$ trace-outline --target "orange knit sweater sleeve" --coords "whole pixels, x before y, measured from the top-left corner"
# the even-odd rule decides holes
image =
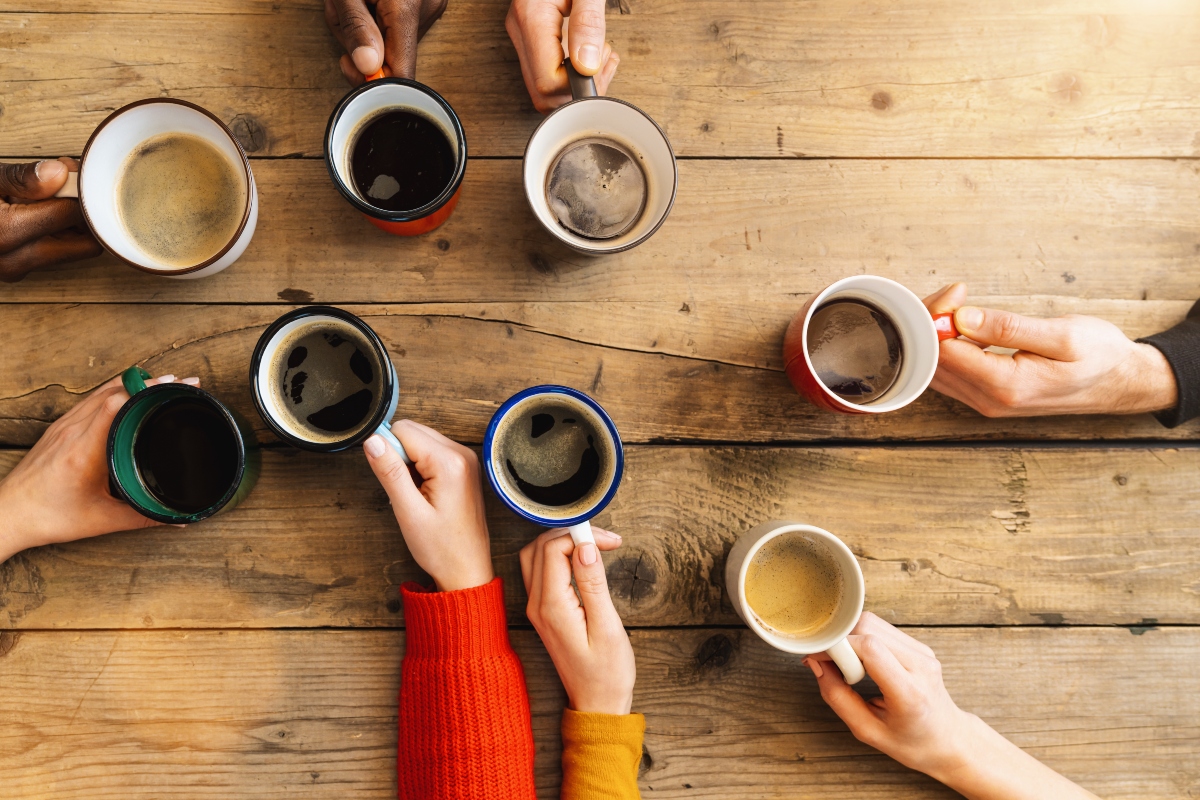
[[[562,755],[563,781],[559,800],[639,800],[638,771],[641,763],[645,721],[642,714],[616,715],[578,712],[564,708],[561,726],[563,748]]]
[[[400,800],[535,800],[534,753],[529,702],[522,667],[509,641],[501,580],[497,578],[487,585],[461,591],[435,592],[410,582],[402,586],[407,637],[399,697],[398,787]]]

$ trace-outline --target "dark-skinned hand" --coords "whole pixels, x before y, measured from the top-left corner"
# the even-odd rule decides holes
[[[21,281],[30,272],[100,255],[102,248],[87,228],[78,199],[52,197],[67,181],[68,172],[79,170],[75,159],[61,158],[22,164],[0,164],[0,280],[7,282]]]
[[[342,73],[352,86],[358,86],[382,67],[384,75],[414,79],[418,41],[441,16],[449,0],[325,0],[325,18],[329,28],[345,50],[339,62]]]

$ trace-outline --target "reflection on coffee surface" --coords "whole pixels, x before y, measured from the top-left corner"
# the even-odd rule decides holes
[[[891,319],[876,307],[862,301],[836,300],[819,307],[812,317],[807,331],[807,349],[813,368],[820,381],[836,395],[852,403],[866,404],[881,397],[894,383],[901,369],[903,353],[900,335]]]
[[[223,414],[202,398],[180,397],[166,400],[149,414],[139,427],[134,442],[134,462],[145,488],[162,504],[175,511],[190,514],[211,508],[228,492],[237,478],[239,459],[237,438]]]
[[[351,153],[351,174],[355,187],[362,198],[373,206],[390,211],[411,211],[422,207],[436,199],[452,181],[457,167],[457,159],[453,146],[443,129],[429,118],[413,111],[394,109],[379,115],[367,122],[355,139]]]
[[[843,589],[841,571],[833,555],[824,543],[800,533],[783,533],[769,540],[756,552],[747,569],[745,584],[746,601],[758,620],[768,629],[783,636],[802,637],[814,634],[830,622],[838,609]]]
[[[572,143],[559,153],[551,167],[546,183],[546,196],[550,209],[563,227],[576,234],[590,239],[609,239],[625,233],[639,220],[645,206],[647,195],[647,181],[638,158],[624,146],[612,140],[592,138]]]
[[[591,507],[602,498],[614,469],[614,454],[606,433],[598,429],[597,420],[580,405],[557,397],[542,397],[510,412],[501,423],[493,440],[493,460],[496,470],[515,491],[514,500],[536,514],[566,519]]]
[[[154,261],[173,267],[189,267],[198,265],[218,254],[235,236],[244,216],[248,191],[242,166],[233,162],[213,144],[198,136],[180,133],[166,133],[151,138],[141,144],[127,157],[120,170],[115,192],[118,216],[135,244]]]
[[[362,334],[351,325],[323,319],[300,327],[277,345],[271,372],[278,395],[277,404],[286,418],[278,421],[302,439],[319,443],[340,442],[357,435],[367,424],[381,401],[382,368],[374,349]]]

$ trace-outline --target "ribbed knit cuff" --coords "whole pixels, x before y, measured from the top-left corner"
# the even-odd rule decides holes
[[[1158,412],[1153,415],[1166,427],[1172,428],[1200,415],[1200,302],[1197,302],[1189,312],[1187,319],[1167,331],[1137,340],[1152,345],[1162,353],[1169,363],[1175,377],[1178,391],[1178,401],[1174,408]]]
[[[569,744],[620,745],[629,745],[635,742],[639,757],[645,729],[645,717],[641,714],[633,714],[621,715],[585,712],[579,712],[564,707],[561,726],[564,748]]]
[[[446,592],[438,592],[413,582],[404,583],[400,588],[404,604],[406,631],[406,659],[430,659],[467,660],[510,655],[512,651],[507,628],[502,579],[497,577],[487,584],[469,589]]]

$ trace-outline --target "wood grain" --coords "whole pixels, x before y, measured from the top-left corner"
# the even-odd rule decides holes
[[[674,321],[690,315],[665,305],[548,305],[534,309],[484,304],[349,306],[379,333],[396,363],[401,382],[400,416],[414,418],[464,442],[480,443],[488,420],[502,401],[527,386],[549,383],[567,385],[589,392],[608,409],[626,442],[714,441],[733,442],[786,442],[836,440],[893,440],[1195,438],[1196,422],[1168,431],[1147,415],[1128,416],[986,419],[973,410],[932,391],[901,411],[867,417],[840,415],[819,410],[797,395],[783,373],[778,353],[792,307],[776,307],[772,319],[761,326],[736,307],[706,306],[703,320],[673,328]],[[261,333],[286,307],[261,305],[10,305],[2,308],[8,355],[0,364],[0,444],[31,446],[52,421],[88,392],[135,362],[155,373],[200,377],[203,385],[253,423],[263,441],[275,441],[253,407],[248,381],[250,356]],[[1160,318],[1183,313],[1187,303],[1158,307]],[[697,327],[708,332],[694,339],[688,333]]]
[[[395,797],[396,695],[404,636],[401,632],[281,631],[122,632],[5,634],[0,665],[5,687],[0,703],[0,778],[8,798],[111,798],[338,797]],[[1200,647],[1196,629],[1153,630],[1135,636],[1124,630],[914,630],[943,660],[947,686],[956,700],[1052,766],[1108,799],[1183,797],[1200,790],[1200,760],[1194,747],[1200,705],[1194,692],[1178,691],[1193,678],[1187,653]],[[741,629],[687,631],[636,631],[631,635],[639,666],[634,708],[648,717],[641,786],[644,796],[675,798],[821,798],[833,787],[853,786],[856,799],[956,797],[941,786],[855,741],[821,700],[808,669]],[[552,666],[533,631],[513,631],[514,644],[524,663],[533,706],[539,797],[556,798],[559,777],[557,724],[564,696]]]
[[[823,527],[843,538],[858,555],[867,582],[867,608],[896,623],[978,625],[1200,623],[1200,499],[1195,490],[1200,450],[1143,449],[873,448],[778,449],[629,447],[625,480],[613,503],[596,522],[624,535],[623,548],[606,556],[610,590],[627,625],[686,626],[739,623],[724,589],[724,556],[740,534],[766,519],[795,519]],[[36,549],[0,565],[0,628],[71,628],[401,626],[400,582],[424,579],[404,544],[386,497],[359,454],[327,456],[274,449],[265,454],[262,479],[244,506],[186,529],[155,529]],[[510,617],[522,620],[525,598],[516,553],[539,532],[503,508],[487,490],[496,571],[505,579]],[[0,458],[7,469],[20,455],[8,450]]]
[[[1199,296],[1200,218],[1194,211],[1200,191],[1200,162],[1155,160],[813,161],[682,161],[678,202],[664,227],[649,242],[625,254],[589,259],[554,243],[533,219],[521,187],[519,162],[475,160],[469,164],[461,202],[450,222],[430,235],[414,238],[393,237],[372,227],[335,192],[322,162],[261,159],[254,162],[262,209],[254,239],[241,260],[219,275],[199,280],[170,280],[140,273],[104,256],[75,269],[32,275],[16,285],[0,284],[0,302],[497,302],[520,303],[620,301],[662,303],[688,331],[713,331],[716,321],[703,316],[711,302],[740,304],[736,325],[753,328],[762,302],[801,306],[806,296],[847,275],[869,273],[896,279],[922,295],[952,281],[965,280],[977,295],[1078,300],[1194,300]]]
[[[768,0],[628,0],[608,16],[608,37],[623,59],[610,93],[639,104],[663,125],[681,156],[1194,156],[1200,154],[1200,76],[1194,46],[1200,38],[1200,9],[1185,0],[1162,0],[1150,8],[1138,0],[1066,0],[1029,7],[974,3],[967,14],[956,0],[856,0],[840,3],[779,3]],[[150,8],[136,1],[6,4],[0,17],[0,48],[15,55],[0,64],[4,115],[0,119],[0,155],[78,154],[91,130],[114,108],[143,97],[170,96],[194,100],[239,127],[259,155],[320,155],[324,122],[346,87],[336,67],[338,46],[324,26],[319,2],[167,1]],[[531,108],[503,22],[508,0],[455,0],[421,46],[417,77],[442,92],[463,117],[471,150],[480,155],[519,156],[540,116]]]

